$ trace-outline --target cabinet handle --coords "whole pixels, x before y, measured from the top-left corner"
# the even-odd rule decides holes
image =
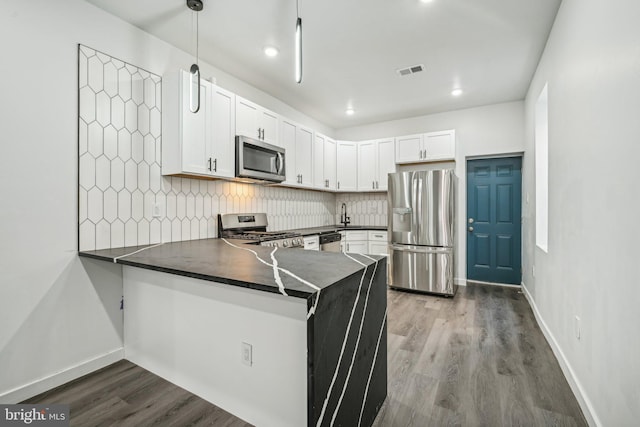
[[[425,148],[424,152],[423,159],[426,159],[427,155],[427,151]]]
[[[375,181],[372,181],[372,189],[375,189]]]
[[[258,128],[258,139],[261,139],[261,128]]]
[[[217,172],[217,159],[218,158],[214,159],[213,164],[213,172]]]
[[[209,158],[208,161],[208,170],[211,171],[212,171],[212,158]]]
[[[379,188],[378,181],[376,181],[375,184],[375,188],[378,189]]]
[[[422,159],[422,150],[419,150],[419,159]]]
[[[350,249],[349,248],[349,243],[348,244],[347,242],[346,247],[348,253]]]
[[[263,127],[262,132],[262,140],[264,140],[265,139],[264,132],[265,131]]]
[[[337,181],[337,189],[340,189],[340,183],[341,182]]]

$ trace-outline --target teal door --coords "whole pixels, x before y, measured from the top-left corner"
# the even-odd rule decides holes
[[[521,281],[521,179],[522,157],[473,160],[467,161],[467,280],[519,285]]]

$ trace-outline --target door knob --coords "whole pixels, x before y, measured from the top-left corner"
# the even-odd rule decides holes
[[[469,228],[468,226],[468,231],[471,232],[475,231],[474,230],[474,228],[470,226]]]
[[[474,220],[473,218],[469,218],[468,221],[469,224],[473,224]]]

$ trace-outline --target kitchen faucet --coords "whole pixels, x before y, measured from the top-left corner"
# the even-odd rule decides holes
[[[341,210],[341,217],[340,222],[346,227],[350,222],[350,217],[347,216],[347,208],[345,203],[342,203]]]

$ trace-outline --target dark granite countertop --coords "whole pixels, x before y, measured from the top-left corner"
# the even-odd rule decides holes
[[[363,270],[364,266],[369,266],[384,257],[377,256],[310,251],[299,249],[273,248],[247,244],[245,240],[203,239],[154,245],[80,252],[80,256],[195,278],[303,298],[308,298],[320,290]],[[274,269],[274,259],[278,266]]]
[[[336,225],[329,225],[325,226],[304,228],[299,229],[283,230],[289,232],[294,232],[299,233],[304,236],[332,233],[337,231],[350,230],[369,230],[386,231],[388,226],[375,226],[357,225],[353,225],[345,226],[341,224]]]

